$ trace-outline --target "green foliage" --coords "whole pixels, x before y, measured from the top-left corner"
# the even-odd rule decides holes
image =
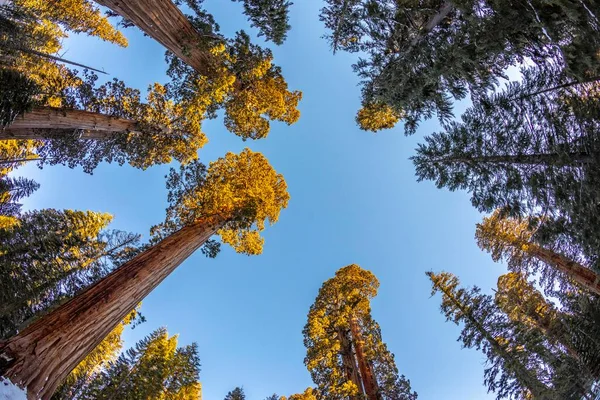
[[[200,395],[200,385],[198,381],[200,367],[197,347],[195,343],[182,347],[177,347],[177,336],[169,337],[165,328],[160,328],[139,342],[132,348],[128,350],[106,368],[93,376],[76,398],[83,400],[105,400],[116,398],[125,400],[152,399],[170,399],[193,400],[198,399]]]
[[[264,240],[260,237],[260,232],[264,230],[267,223],[272,224],[278,220],[281,209],[286,208],[289,200],[286,183],[282,176],[275,171],[262,154],[246,149],[239,154],[227,153],[225,157],[210,163],[208,168],[196,161],[181,167],[179,172],[172,169],[167,178],[168,198],[169,206],[165,223],[153,228],[153,235],[160,239],[182,227],[196,222],[219,216],[225,221],[218,232],[223,242],[229,244],[238,252],[248,254],[261,254]]]
[[[34,103],[33,98],[39,94],[39,87],[31,79],[19,72],[9,69],[0,68],[0,129],[13,122],[18,115],[31,110]]]
[[[460,288],[458,279],[451,274],[443,272],[438,274],[427,272],[432,284],[432,296],[438,293],[442,295],[441,310],[448,320],[463,326],[458,340],[467,348],[475,348],[482,351],[487,358],[484,383],[489,389],[497,394],[497,398],[525,399],[530,397],[544,399],[558,399],[557,395],[542,382],[546,377],[544,371],[545,364],[533,350],[543,347],[543,336],[529,333],[501,312],[490,296],[482,294],[479,288],[466,289]]]
[[[436,116],[444,124],[451,121],[453,100],[463,98],[470,92],[474,98],[478,98],[504,77],[507,67],[518,65],[527,59],[544,69],[559,64],[570,77],[582,80],[598,74],[598,57],[600,46],[600,25],[593,11],[599,8],[594,0],[588,5],[576,1],[564,0],[550,2],[539,0],[517,3],[495,0],[476,1],[470,0],[449,1],[439,0],[390,2],[377,0],[328,0],[321,12],[321,19],[330,33],[326,36],[334,51],[338,49],[365,54],[354,66],[363,84],[363,105],[379,102],[386,104],[404,117],[406,134],[415,133],[419,120]]]
[[[303,331],[304,341],[307,351],[305,363],[317,388],[319,399],[345,399],[349,396],[359,395],[359,389],[355,383],[351,381],[346,373],[354,362],[354,358],[352,348],[348,349],[346,343],[350,342],[352,346],[356,346],[355,339],[350,337],[350,325],[353,318],[357,321],[364,339],[364,350],[367,363],[372,366],[374,377],[378,385],[378,392],[382,399],[397,400],[413,400],[417,398],[416,393],[411,392],[410,383],[404,376],[399,376],[393,357],[382,340],[379,326],[370,316],[370,299],[376,295],[379,283],[376,277],[370,272],[362,269],[357,265],[349,265],[337,271],[335,277],[325,282],[309,311],[307,323]]]
[[[434,180],[438,187],[446,187],[451,190],[464,189],[470,191],[472,204],[481,211],[490,212],[497,208],[512,216],[544,214],[546,218],[535,238],[542,244],[576,248],[594,263],[600,248],[600,240],[596,227],[600,220],[598,209],[592,205],[600,200],[600,142],[596,133],[599,128],[599,91],[595,82],[577,85],[564,85],[565,80],[558,75],[549,76],[535,69],[525,71],[523,83],[510,83],[505,91],[481,98],[477,104],[465,112],[460,123],[453,121],[443,133],[435,133],[426,139],[426,143],[419,146],[413,160],[419,180]]]
[[[259,29],[259,36],[265,36],[265,40],[272,40],[275,44],[280,45],[286,40],[287,33],[291,27],[289,24],[288,8],[294,3],[286,0],[232,0],[244,3],[244,12],[252,22],[252,26]]]
[[[0,231],[0,335],[5,338],[11,335],[30,319],[73,296],[80,290],[97,281],[136,253],[139,236],[123,232],[104,230],[113,217],[107,214],[66,210],[62,211],[48,209],[28,212],[17,218],[17,223]]]
[[[229,392],[226,396],[224,400],[245,400],[245,395],[243,389],[244,388],[236,387],[235,389]]]

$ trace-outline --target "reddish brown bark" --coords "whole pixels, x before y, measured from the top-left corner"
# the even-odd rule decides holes
[[[554,267],[568,276],[572,280],[584,288],[588,289],[592,292],[600,295],[600,275],[580,264],[562,255],[534,244],[528,242],[526,252],[534,256],[549,265]]]
[[[187,18],[171,0],[96,0],[96,2],[112,10],[132,22],[145,33],[156,40],[199,73],[205,75],[210,75],[211,58],[209,53],[200,48],[199,44],[205,39],[192,25]]]
[[[380,397],[378,393],[378,386],[371,366],[366,359],[363,348],[364,343],[358,322],[356,317],[352,317],[350,321],[350,326],[352,334],[353,342],[359,367],[366,396],[368,400],[380,400]]]
[[[14,337],[0,344],[0,376],[6,376],[14,383],[27,389],[28,399],[49,399],[56,388],[79,362],[104,339],[112,329],[179,265],[213,235],[226,222],[224,217],[214,217],[183,228],[137,256],[68,302],[38,320]]]
[[[18,116],[13,123],[0,131],[0,140],[17,139],[27,139],[40,140],[64,133],[71,133],[77,130],[82,130],[82,138],[91,139],[106,139],[118,132],[130,132],[138,129],[135,121],[108,116],[103,114],[79,110],[47,107],[37,107],[31,111]]]
[[[364,395],[364,389],[359,374],[359,372],[353,352],[351,343],[347,336],[347,334],[340,326],[337,330],[337,334],[340,341],[342,362],[347,380],[353,382],[357,387],[359,392],[357,396],[350,396],[349,400],[358,400],[362,398],[361,395]]]

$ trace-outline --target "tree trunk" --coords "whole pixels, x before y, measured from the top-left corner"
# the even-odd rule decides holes
[[[352,347],[351,343],[348,339],[346,332],[341,328],[337,328],[337,334],[340,341],[342,361],[346,375],[347,380],[353,382],[358,388],[358,396],[350,396],[350,400],[357,400],[362,399],[362,395],[364,395],[364,389],[358,372],[358,368],[356,364],[356,360],[352,351]]]
[[[407,51],[410,51],[425,38],[425,36],[433,30],[437,26],[454,10],[454,6],[452,2],[446,1],[439,10],[428,22],[423,29],[411,42],[410,47]]]
[[[433,160],[434,162],[453,163],[479,163],[502,164],[544,165],[563,165],[588,164],[596,162],[596,158],[592,154],[585,152],[574,152],[565,154],[570,161],[566,163],[563,155],[556,153],[543,153],[531,154],[509,155],[497,155],[470,157],[458,156],[441,157]]]
[[[14,122],[0,131],[0,140],[23,139],[41,140],[59,136],[63,134],[71,134],[77,130],[83,131],[82,138],[89,139],[109,139],[114,133],[135,131],[138,125],[135,121],[108,116],[103,114],[79,110],[44,107],[37,107],[31,111],[18,116]]]
[[[211,75],[210,70],[210,54],[199,46],[205,39],[193,26],[187,18],[171,0],[96,0],[96,2],[108,8],[134,23],[138,28],[161,44],[187,64],[203,75]]]
[[[350,321],[350,326],[352,334],[354,347],[355,349],[361,376],[365,391],[368,400],[381,400],[381,397],[378,392],[378,388],[371,365],[367,361],[364,354],[363,347],[364,342],[356,316],[353,316]]]
[[[529,390],[534,399],[546,400],[553,399],[548,388],[521,363],[512,356],[507,349],[496,340],[478,319],[474,317],[471,311],[466,307],[449,291],[446,288],[436,285],[456,306],[463,314],[468,319],[469,319],[485,339],[505,362],[510,365],[513,372],[519,383]]]
[[[140,254],[86,290],[52,312],[40,318],[14,337],[0,344],[0,376],[6,376],[14,383],[26,389],[30,400],[40,398],[44,400],[49,399],[56,388],[79,362],[91,351],[158,285],[180,264],[211,237],[227,220],[221,216],[199,221],[176,232]]]
[[[521,247],[527,253],[531,255],[562,272],[572,280],[582,287],[600,296],[600,275],[588,268],[562,255],[532,243],[528,242],[522,244]]]

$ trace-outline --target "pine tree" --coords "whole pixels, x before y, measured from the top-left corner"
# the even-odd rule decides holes
[[[543,338],[521,329],[520,325],[513,322],[496,306],[491,296],[483,295],[478,287],[467,290],[459,287],[459,280],[451,274],[443,272],[438,274],[427,272],[432,284],[432,296],[439,292],[442,296],[441,310],[448,320],[464,326],[459,339],[465,347],[480,349],[488,359],[484,382],[490,390],[496,393],[498,399],[505,398],[524,399],[528,398],[543,399],[558,399],[556,392],[540,380],[546,378],[543,361],[533,349],[538,350],[543,347]]]
[[[129,21],[167,48],[170,53],[171,66],[169,74],[180,83],[173,85],[179,100],[184,98],[191,103],[209,100],[212,109],[220,107],[225,108],[225,125],[229,130],[245,139],[250,138],[256,139],[267,136],[270,128],[269,120],[283,121],[288,124],[296,123],[300,115],[297,106],[302,94],[298,91],[290,92],[278,66],[272,65],[273,57],[271,52],[250,43],[249,36],[242,31],[230,40],[222,37],[212,16],[201,8],[201,1],[193,0],[185,1],[197,15],[186,17],[176,6],[184,1],[158,0],[130,1],[126,3],[112,0],[97,1]],[[264,5],[276,6],[276,3],[268,2]],[[256,25],[258,20],[251,18]]]
[[[245,400],[245,395],[243,389],[244,388],[237,387],[231,391],[226,395],[224,400]]]
[[[511,216],[520,216],[542,212],[549,217],[537,237],[547,244],[567,238],[589,258],[594,260],[600,246],[600,239],[596,228],[600,215],[594,205],[600,201],[600,143],[596,133],[599,128],[599,94],[597,82],[564,87],[546,92],[542,92],[563,82],[532,69],[525,74],[523,82],[510,84],[505,91],[482,99],[464,114],[461,123],[453,123],[442,133],[436,133],[426,139],[426,143],[419,145],[414,161],[418,180],[434,180],[438,187],[446,187],[451,190],[464,189],[470,191],[472,204],[481,211],[488,212],[500,207]]]
[[[115,361],[110,363],[108,367],[97,373],[75,398],[83,400],[97,400],[120,399],[127,400],[150,399],[168,399],[175,398],[185,400],[194,400],[200,398],[200,385],[198,381],[199,371],[199,361],[197,345],[195,343],[182,347],[177,347],[177,336],[169,336],[165,328],[160,328],[136,344],[134,348],[129,349]]]
[[[299,394],[294,394],[290,396],[287,400],[313,400],[317,400],[318,398],[317,394],[318,392],[312,388],[307,388],[303,393]],[[284,396],[281,400],[286,400]]]
[[[505,217],[498,209],[491,216],[484,218],[483,223],[477,225],[476,236],[478,246],[483,250],[490,252],[495,261],[506,259],[511,270],[518,272],[524,271],[528,273],[541,272],[543,281],[549,289],[558,281],[565,278],[577,285],[596,294],[600,294],[599,274],[581,263],[576,259],[572,259],[551,248],[542,247],[532,239],[533,233],[530,220]]]
[[[106,275],[122,262],[134,255],[137,250],[139,236],[115,230],[104,230],[113,217],[104,213],[46,209],[24,213],[17,218],[17,223],[11,227],[0,230],[0,337],[7,338],[33,318],[62,302]]]
[[[290,28],[289,21],[288,10],[292,3],[286,0],[232,0],[244,3],[244,12],[252,22],[252,26],[259,29],[259,36],[264,36],[266,40],[270,40],[279,45],[283,44]]]
[[[452,118],[452,100],[464,98],[470,91],[475,98],[484,93],[505,76],[507,67],[521,64],[525,58],[544,69],[559,65],[574,79],[582,80],[598,74],[598,50],[600,46],[600,27],[595,10],[599,9],[595,1],[588,5],[576,1],[566,0],[550,2],[535,0],[522,3],[493,0],[477,1],[455,1],[441,0],[389,2],[373,0],[328,0],[321,12],[321,19],[330,32],[327,37],[333,49],[366,54],[353,67],[363,81],[363,106],[368,107],[374,103],[384,103],[404,118],[406,134],[414,133],[420,119],[436,116],[445,124]],[[373,126],[362,126],[372,130]]]
[[[379,326],[370,316],[370,299],[376,295],[379,283],[374,275],[356,265],[350,265],[337,271],[336,276],[323,284],[315,301],[311,307],[303,333],[307,353],[305,363],[317,387],[319,399],[360,399],[364,397],[370,400],[389,399],[416,399],[416,393],[411,392],[410,383],[403,376],[399,376],[393,356],[382,341]]]
[[[498,290],[495,295],[495,302],[500,308],[511,320],[521,324],[527,329],[541,333],[547,340],[545,354],[549,364],[553,367],[552,381],[553,387],[561,393],[561,398],[571,398],[579,400],[588,392],[590,383],[597,379],[598,369],[596,365],[588,365],[589,355],[578,347],[566,321],[571,318],[563,310],[559,311],[521,274],[511,272],[498,278]],[[594,346],[593,340],[590,345]]]
[[[165,223],[155,229],[156,243],[68,302],[38,320],[0,346],[6,364],[0,367],[0,373],[43,399],[47,399],[59,383],[132,309],[182,262],[216,233],[238,252],[248,254],[261,254],[264,240],[259,236],[267,222],[277,222],[281,209],[286,207],[289,199],[284,178],[275,172],[263,155],[247,149],[237,155],[230,152],[223,158],[211,163],[208,169],[197,161],[182,167],[180,174],[173,170],[168,179],[170,205]],[[32,357],[31,347],[36,347],[36,356]],[[51,368],[53,372],[49,377],[44,373]]]

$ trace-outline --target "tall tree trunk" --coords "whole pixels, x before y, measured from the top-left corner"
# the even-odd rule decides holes
[[[340,341],[342,361],[346,375],[347,380],[353,382],[357,387],[359,392],[357,396],[351,396],[349,400],[360,400],[365,393],[359,374],[359,370],[356,364],[356,360],[352,351],[352,345],[347,336],[347,333],[341,327],[337,327],[337,334]]]
[[[436,158],[432,160],[433,162],[452,163],[479,163],[502,164],[544,165],[564,165],[587,164],[596,162],[594,155],[587,152],[574,152],[565,154],[551,153],[522,154],[512,155],[501,155],[479,156],[472,157],[466,156],[452,156]],[[566,162],[564,156],[568,156],[568,162]]]
[[[364,343],[357,318],[354,315],[350,320],[350,326],[352,334],[354,347],[356,352],[356,356],[358,363],[366,395],[368,400],[381,400],[381,397],[378,392],[378,386],[370,363],[366,360],[363,349],[363,345]]]
[[[31,111],[18,116],[14,122],[0,131],[0,140],[19,139],[26,139],[41,140],[67,133],[71,134],[77,130],[83,131],[82,138],[91,139],[109,139],[114,133],[135,131],[138,125],[135,121],[108,116],[103,114],[79,110],[47,107],[37,107]]]
[[[225,217],[218,216],[199,221],[176,232],[137,256],[89,288],[66,303],[33,323],[16,336],[0,344],[0,376],[6,376],[14,383],[26,389],[30,400],[40,398],[44,400],[49,399],[57,387],[80,362],[91,351],[157,286],[180,264],[211,237],[226,221]]]
[[[134,23],[138,28],[161,44],[187,64],[203,75],[210,75],[211,56],[206,50],[200,47],[201,43],[206,40],[193,26],[187,18],[171,0],[96,0],[96,2],[108,8]]]
[[[600,275],[588,268],[560,254],[530,242],[524,242],[520,244],[522,250],[531,255],[562,272],[572,280],[582,287],[596,294],[600,295]]]
[[[412,40],[409,48],[406,52],[412,51],[413,48],[417,45],[437,26],[454,10],[454,6],[452,2],[446,1],[440,8],[436,14],[431,17],[421,32]]]

